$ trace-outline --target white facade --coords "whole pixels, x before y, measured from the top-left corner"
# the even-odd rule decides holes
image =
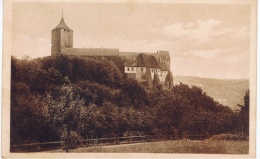
[[[125,73],[136,73],[137,69],[136,67],[130,66],[125,66]]]

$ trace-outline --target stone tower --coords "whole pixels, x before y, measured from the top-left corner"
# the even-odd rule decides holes
[[[51,35],[52,33],[52,39],[51,52],[51,56],[57,56],[61,54],[61,50],[64,48],[73,48],[73,30],[72,30],[66,25],[62,15],[62,17],[60,23],[53,29]]]

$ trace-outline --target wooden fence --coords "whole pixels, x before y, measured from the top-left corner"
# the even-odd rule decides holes
[[[83,147],[100,146],[110,145],[125,144],[138,143],[156,141],[171,140],[173,140],[177,139],[173,136],[157,136],[149,135],[145,135],[143,136],[134,136],[120,137],[92,139],[86,139],[79,141],[81,142]],[[56,142],[34,143],[18,145],[11,145],[10,150],[12,152],[33,152],[51,150],[59,149],[64,147],[65,141],[58,141]],[[197,139],[202,140],[200,139],[205,139],[205,136],[199,135],[189,135],[190,140],[191,139]]]
[[[82,140],[83,144],[82,146],[90,147],[93,146],[100,146],[111,145],[122,144],[139,143],[144,142],[155,141],[154,136],[144,135],[146,136],[134,136],[122,137],[106,138],[92,139],[88,139]],[[55,142],[51,142],[39,143],[35,143],[16,145],[11,145],[10,150],[12,152],[33,152],[50,150],[59,149],[63,147],[65,143],[65,141],[59,141]]]

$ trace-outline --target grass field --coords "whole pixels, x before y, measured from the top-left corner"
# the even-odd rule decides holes
[[[215,141],[210,140],[198,141],[189,140],[189,141],[178,140],[176,141],[167,141],[151,142],[131,144],[117,145],[106,146],[88,147],[83,147],[75,149],[69,150],[69,152],[78,153],[86,153],[90,152],[95,153],[103,152],[112,153],[188,153],[211,154],[248,154],[249,148],[249,142],[247,141],[227,141],[223,140]],[[56,150],[54,151],[47,151],[50,152],[65,152],[61,150]]]

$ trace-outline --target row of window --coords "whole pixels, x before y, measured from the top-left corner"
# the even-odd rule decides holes
[[[154,69],[155,68],[151,68],[151,72],[154,73],[154,72],[159,73],[165,73],[163,72],[165,71]],[[127,71],[134,71],[135,69],[135,67],[127,67]],[[145,71],[143,70],[145,69],[141,67],[141,72]],[[168,71],[165,72],[166,74],[167,72]]]
[[[127,71],[130,71],[130,67],[129,68],[128,66]],[[134,67],[133,68],[132,66],[131,71],[134,71]]]
[[[135,71],[135,67],[127,67],[127,71]],[[144,68],[141,68],[142,73],[144,70]]]
[[[65,31],[69,32],[69,30],[64,29],[64,32],[67,32]],[[57,29],[54,29],[56,30],[52,30],[55,32],[57,32]]]
[[[152,67],[151,72],[153,73],[154,72],[163,74],[161,73],[167,73],[167,71],[160,70],[154,69]]]

